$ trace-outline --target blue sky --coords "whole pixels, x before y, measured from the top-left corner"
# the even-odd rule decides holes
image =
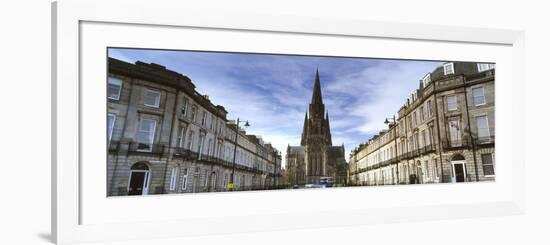
[[[232,120],[238,117],[249,121],[252,126],[247,129],[247,133],[261,135],[265,142],[270,142],[285,155],[287,145],[299,145],[304,116],[310,102],[315,76],[315,69],[319,68],[322,92],[325,106],[329,113],[333,144],[338,145],[344,144],[347,158],[351,149],[364,142],[385,127],[384,119],[395,114],[409,96],[418,86],[420,78],[444,62],[354,58],[229,53],[128,49],[109,49],[108,56],[132,63],[138,61],[160,64],[190,77],[200,93],[209,95],[213,103],[223,105],[228,111],[228,119]]]

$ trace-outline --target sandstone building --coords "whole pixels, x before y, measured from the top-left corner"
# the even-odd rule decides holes
[[[157,64],[147,64],[139,61],[133,64],[109,58],[107,96],[108,129],[107,136],[108,155],[107,164],[107,196],[202,192],[223,191],[227,190],[234,170],[234,184],[236,190],[267,189],[277,185],[277,177],[280,176],[281,158],[280,153],[271,145],[263,141],[259,136],[247,135],[245,131],[226,118],[227,112],[225,107],[213,104],[208,97],[197,92],[191,79]]]
[[[482,181],[491,181],[495,179],[495,164],[494,160],[495,144],[495,105],[494,90],[495,75],[494,64],[463,62],[450,62],[444,64],[422,78],[419,83],[419,88],[411,95],[400,109],[396,121],[389,120],[389,127],[353,150],[350,156],[349,177],[350,183],[356,185],[379,185],[417,183],[436,183]]]

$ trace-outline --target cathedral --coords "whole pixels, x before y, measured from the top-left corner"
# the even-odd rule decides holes
[[[300,146],[287,146],[286,167],[288,181],[294,185],[315,184],[319,184],[321,177],[332,177],[333,183],[338,184],[345,184],[346,167],[344,146],[333,146],[332,143],[328,112],[326,112],[322,97],[320,80],[318,70],[317,70],[314,84],[313,93],[309,109],[305,114]]]

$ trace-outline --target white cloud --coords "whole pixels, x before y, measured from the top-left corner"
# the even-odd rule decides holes
[[[177,71],[190,77],[200,93],[209,95],[213,103],[223,105],[228,111],[228,119],[240,118],[251,122],[249,133],[259,135],[267,142],[271,142],[283,155],[283,164],[287,145],[299,145],[304,118],[311,96],[316,66],[320,65],[322,91],[325,104],[330,116],[330,122],[334,145],[345,143],[347,159],[350,150],[387,126],[383,124],[384,118],[394,115],[408,97],[418,86],[418,80],[441,63],[371,59],[340,59],[316,57],[259,55],[243,55],[223,53],[149,51],[144,50],[109,50],[109,56],[131,62],[141,60],[149,63],[153,62],[164,65],[169,69]]]

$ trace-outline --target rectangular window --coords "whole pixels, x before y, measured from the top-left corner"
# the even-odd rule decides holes
[[[228,174],[226,174],[228,173],[224,174],[223,187],[226,188],[227,188],[228,178]]]
[[[217,187],[217,177],[216,173],[212,173],[212,175],[211,180],[212,178],[211,185],[213,189],[214,187],[214,191]]]
[[[436,178],[439,178],[439,171],[440,173],[439,168],[437,163],[438,162],[434,160],[433,162],[434,166],[434,175],[432,175]]]
[[[181,109],[182,115],[184,115],[185,116],[187,112],[188,100],[186,97],[183,97],[182,100],[182,105]]]
[[[451,142],[451,146],[461,146],[462,144],[462,142],[460,130],[460,121],[457,119],[453,119],[448,122],[449,126],[449,134]]]
[[[454,68],[454,63],[446,63],[445,65],[444,63],[443,69],[444,67],[443,71],[444,69],[444,75],[448,75],[453,74],[455,73]]]
[[[157,122],[155,120],[147,119],[141,119],[139,128],[137,136],[138,147],[137,150],[144,151],[152,151],[152,145],[154,141],[154,137],[155,133],[156,125]]]
[[[432,115],[432,109],[431,100],[428,100],[426,104],[427,117],[430,118]]]
[[[223,154],[224,148],[221,141],[218,141],[217,151],[217,155],[215,155],[219,158],[222,158]]]
[[[208,187],[209,175],[208,171],[206,168],[204,171],[205,178],[204,179],[204,187]]]
[[[188,173],[188,169],[186,168],[184,168],[182,174],[182,183],[181,188],[182,190],[186,190],[187,186]]]
[[[177,183],[178,170],[180,170],[176,167],[172,167],[171,171],[170,186],[170,191],[174,191],[176,189]]]
[[[420,112],[419,110],[420,114],[420,122],[423,122],[425,119],[425,111],[423,105],[421,108],[420,106]]]
[[[474,104],[476,106],[484,105],[486,102],[485,100],[484,87],[478,87],[476,88],[472,88],[472,89]]]
[[[426,87],[431,81],[431,73],[426,74],[423,78],[422,81],[423,88],[424,87]]]
[[[197,192],[200,191],[201,181],[201,168],[199,167],[194,167],[194,173],[192,169],[191,171],[192,183],[192,190],[193,192]]]
[[[182,126],[181,125],[180,132],[178,138],[178,147],[183,148],[184,146],[185,141],[186,127]]]
[[[201,133],[199,137],[198,148],[199,158],[201,157],[200,155],[202,154],[204,141],[204,135]]]
[[[477,65],[479,73],[480,72],[484,72],[482,71],[490,70],[495,68],[495,64],[493,63],[479,63]]]
[[[109,77],[108,80],[108,85],[107,94],[109,99],[118,100],[120,99],[121,90],[122,86],[122,81],[123,80],[112,77]]]
[[[415,110],[413,113],[413,126],[416,126],[417,124],[417,114]]]
[[[422,130],[421,133],[422,142],[423,146],[427,146],[428,144],[426,138],[426,131],[424,130]]]
[[[195,121],[196,119],[196,114],[197,108],[194,104],[191,108],[191,113],[190,117],[192,121]]]
[[[484,116],[480,116],[476,117],[477,127],[477,135],[480,142],[485,142],[489,140],[490,135],[488,122],[488,118],[485,114]]]
[[[109,113],[108,116],[108,140],[110,143],[112,136],[116,119],[116,115],[112,113]]]
[[[492,154],[483,154],[481,155],[482,159],[483,171],[485,176],[492,176],[495,174],[494,169],[493,158]]]
[[[431,177],[430,174],[428,160],[425,160],[423,166],[423,173],[425,176],[425,177],[429,178]]]
[[[190,131],[188,142],[188,149],[191,150],[192,150],[193,146],[193,143],[194,131]]]
[[[201,123],[202,126],[206,126],[207,116],[207,112],[205,111],[203,111]]]
[[[446,105],[447,111],[453,111],[457,110],[457,99],[456,95],[446,96]]]
[[[428,135],[427,139],[429,143],[428,144],[428,145],[432,144],[433,140],[433,126],[430,126],[428,129]]]
[[[210,126],[210,130],[213,131],[214,129],[215,124],[216,126],[216,119],[214,115],[212,113],[211,115]]]
[[[160,101],[161,93],[157,91],[149,90],[145,90],[144,95],[143,102],[144,100],[144,105],[146,106],[158,108],[160,105]]]

